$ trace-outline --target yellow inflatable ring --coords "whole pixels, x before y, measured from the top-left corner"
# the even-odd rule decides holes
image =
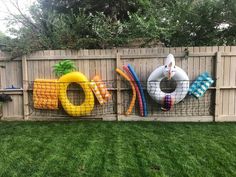
[[[89,115],[93,109],[94,107],[94,97],[92,92],[89,86],[89,82],[85,75],[79,72],[73,72],[69,73],[60,77],[59,81],[58,81],[60,86],[59,89],[59,98],[61,102],[62,106],[67,113],[72,116],[80,116]],[[71,103],[67,96],[67,88],[70,83],[72,83],[74,82],[80,85],[82,88],[85,94],[85,98],[83,103],[80,105],[78,105],[78,106]]]

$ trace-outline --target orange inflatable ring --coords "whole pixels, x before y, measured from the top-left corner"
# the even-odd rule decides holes
[[[136,96],[136,92],[135,87],[131,80],[129,78],[124,72],[117,68],[116,71],[118,73],[127,80],[128,80],[132,88],[132,90],[133,94],[132,99],[130,103],[129,107],[125,114],[128,115],[131,113],[133,108],[135,104]]]

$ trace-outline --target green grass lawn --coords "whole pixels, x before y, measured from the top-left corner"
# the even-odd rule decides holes
[[[43,176],[47,177],[52,176],[58,177],[67,176],[73,177],[74,176],[120,177],[131,176],[137,177],[141,176],[145,177],[160,176],[188,176],[195,177],[200,176],[204,177],[217,176],[236,176],[236,124],[186,123],[168,123],[146,122],[89,122],[86,121],[82,122],[0,122],[0,176],[4,177],[13,176],[26,177]]]

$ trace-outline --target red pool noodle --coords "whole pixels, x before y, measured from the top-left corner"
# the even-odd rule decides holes
[[[137,93],[139,105],[140,113],[141,116],[144,116],[143,107],[142,99],[140,91],[136,83],[129,70],[127,66],[125,65],[124,64],[123,68],[126,72],[128,76],[133,83],[135,87],[135,89]]]

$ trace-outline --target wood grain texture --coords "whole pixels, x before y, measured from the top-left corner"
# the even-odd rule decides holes
[[[0,93],[5,93],[13,97],[13,102],[5,104],[3,108],[3,117],[7,118],[14,117],[18,118],[23,117],[27,99],[25,95],[28,95],[29,113],[28,111],[29,119],[36,117],[48,117],[48,119],[57,119],[59,117],[66,117],[67,115],[61,108],[57,111],[47,111],[35,110],[30,106],[32,99],[32,84],[34,80],[38,78],[47,79],[55,79],[56,77],[53,71],[53,65],[64,59],[70,59],[74,61],[78,71],[84,73],[87,78],[90,79],[97,74],[101,76],[102,80],[106,82],[108,89],[112,93],[112,98],[107,105],[103,106],[96,105],[91,115],[87,119],[95,117],[100,117],[104,115],[119,115],[122,120],[129,120],[129,117],[122,117],[122,113],[127,109],[127,104],[131,99],[131,91],[129,85],[118,77],[115,71],[116,66],[120,68],[125,64],[131,64],[135,70],[142,83],[147,101],[149,117],[153,118],[147,120],[159,120],[194,121],[198,121],[200,115],[208,118],[204,120],[212,120],[208,117],[214,116],[215,121],[235,121],[236,111],[236,46],[216,46],[208,47],[205,46],[201,47],[187,47],[189,54],[188,58],[184,57],[186,47],[158,48],[119,49],[91,50],[47,50],[35,52],[27,56],[26,61],[19,58],[10,61],[6,53],[0,52],[0,69]],[[188,96],[180,103],[174,106],[173,110],[166,112],[160,111],[160,106],[148,96],[146,89],[147,80],[152,71],[163,64],[165,58],[170,52],[176,57],[176,65],[185,70],[189,77],[191,83],[201,73],[207,71],[217,82],[210,88],[202,98],[198,99]],[[138,116],[138,106],[137,103],[131,116]],[[25,91],[17,90],[7,91],[6,88],[13,86],[19,89],[23,89]],[[73,92],[69,94],[71,98],[78,98]],[[23,74],[25,69],[27,69],[27,76]],[[114,120],[114,117],[106,120]],[[136,120],[142,120],[145,118],[139,118]]]

